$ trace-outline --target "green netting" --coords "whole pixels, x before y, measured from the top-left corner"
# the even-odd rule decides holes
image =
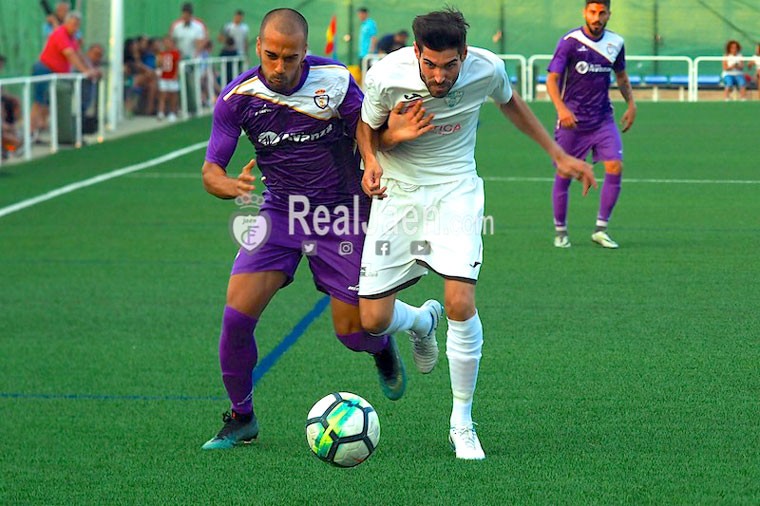
[[[721,55],[727,39],[738,39],[744,47],[743,54],[751,54],[760,38],[760,3],[756,0],[613,0],[610,28],[626,38],[628,55]],[[357,7],[367,6],[382,35],[404,28],[411,31],[411,22],[415,15],[444,6],[424,0],[318,0],[246,2],[238,0],[198,0],[194,2],[196,14],[207,23],[215,44],[215,53],[220,49],[215,37],[222,25],[230,20],[235,9],[243,8],[254,35],[264,13],[275,7],[298,8],[311,24],[310,47],[313,54],[323,54],[327,27],[332,14],[338,17],[337,54],[343,62],[357,64],[352,47],[356,41],[344,42],[344,36],[358,29]],[[528,55],[552,52],[558,38],[566,31],[581,24],[583,2],[579,0],[534,0],[530,2],[507,0],[462,0],[452,3],[463,11],[471,26],[469,43],[500,52]],[[41,25],[44,17],[37,0],[0,0],[0,52],[9,58],[5,75],[27,74],[42,47]],[[125,20],[125,37],[140,34],[163,35],[179,13],[182,0],[124,0]],[[102,37],[109,20],[103,18],[105,0],[81,0],[75,3],[85,14],[84,33],[92,38]],[[501,29],[504,35],[501,41],[494,41],[493,37]],[[650,71],[643,65],[638,71]],[[87,42],[106,42],[101,39]]]

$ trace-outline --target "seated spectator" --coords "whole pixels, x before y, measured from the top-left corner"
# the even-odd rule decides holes
[[[2,106],[0,113],[2,116],[2,131],[0,135],[2,138],[2,156],[5,160],[9,153],[16,152],[22,144],[16,128],[16,123],[20,117],[21,113],[20,101],[16,97],[3,92],[1,97],[2,101]],[[6,58],[0,54],[0,73],[6,62]]]
[[[144,64],[141,57],[139,39],[133,38],[125,40],[123,59],[125,83],[125,110],[128,115],[139,114],[154,115],[155,111],[158,88],[157,77],[155,71]]]
[[[755,70],[754,81],[755,79],[755,86],[758,91],[758,99],[760,99],[760,42],[756,46],[755,54],[749,62],[748,67]]]
[[[73,67],[83,73],[88,79],[97,80],[101,72],[87,64],[80,51],[79,43],[76,37],[81,25],[81,15],[76,11],[72,11],[67,14],[63,24],[53,31],[32,70],[32,75],[45,75],[55,73],[70,73]],[[48,95],[49,81],[34,84],[34,97],[31,114],[31,128],[35,133],[46,126],[48,113],[49,99]]]
[[[746,83],[744,73],[744,62],[741,53],[741,46],[737,40],[731,40],[727,42],[723,62],[724,100],[729,101],[732,88],[738,88],[741,100],[746,100]]]
[[[386,34],[377,42],[377,52],[381,55],[388,54],[407,45],[409,34],[407,30],[401,30],[393,34]]]

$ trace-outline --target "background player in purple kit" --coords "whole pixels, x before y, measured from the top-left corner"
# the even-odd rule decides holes
[[[612,106],[609,98],[610,72],[615,73],[619,89],[628,106],[621,119],[622,131],[626,132],[633,124],[636,116],[636,107],[629,78],[625,70],[625,51],[622,37],[605,29],[610,16],[610,0],[587,0],[584,11],[585,25],[569,32],[561,38],[548,68],[547,91],[557,111],[556,140],[569,154],[584,159],[591,150],[594,164],[602,160],[606,171],[600,198],[600,207],[592,240],[605,248],[617,248],[618,244],[610,238],[607,232],[607,224],[620,194],[622,173],[622,143],[620,133],[615,123]],[[553,189],[553,205],[556,236],[553,244],[561,249],[571,247],[567,231],[568,190],[572,179],[556,174]]]
[[[223,381],[232,404],[231,412],[223,415],[224,426],[217,435],[203,445],[203,449],[225,449],[258,437],[259,429],[252,402],[252,372],[257,360],[257,347],[253,332],[264,309],[277,291],[291,282],[301,257],[304,240],[314,240],[318,251],[308,259],[317,289],[330,295],[334,329],[341,342],[353,351],[368,352],[374,357],[383,391],[388,398],[397,399],[403,394],[405,383],[404,369],[392,336],[371,336],[361,328],[358,307],[358,280],[364,234],[361,229],[342,234],[334,230],[322,236],[294,220],[291,234],[288,212],[292,197],[307,198],[312,211],[319,206],[334,211],[337,206],[358,206],[362,221],[366,221],[370,201],[361,192],[359,161],[354,149],[354,138],[363,95],[343,64],[325,58],[306,56],[308,27],[302,15],[292,9],[274,9],[263,18],[256,46],[261,65],[243,73],[226,87],[215,106],[212,131],[202,171],[206,191],[227,200],[253,191],[251,169],[257,162],[267,188],[260,215],[266,216],[273,231],[266,242],[250,254],[241,249],[234,262],[229,283],[220,339],[219,350]],[[256,149],[257,161],[251,161],[237,178],[227,176],[226,168],[236,148],[242,128]]]

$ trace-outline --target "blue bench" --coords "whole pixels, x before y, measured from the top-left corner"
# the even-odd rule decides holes
[[[668,77],[664,75],[648,75],[644,77],[644,81],[645,85],[654,87],[663,86],[667,85],[669,81]]]
[[[699,75],[697,79],[697,83],[698,87],[720,87],[722,79],[720,75]]]
[[[689,75],[674,75],[669,78],[669,84],[674,87],[687,87],[689,84]]]
[[[546,84],[547,80],[547,75],[545,74],[541,74],[537,76],[536,81],[539,84]]]

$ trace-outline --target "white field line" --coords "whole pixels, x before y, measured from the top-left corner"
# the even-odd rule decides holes
[[[207,142],[203,141],[171,152],[156,158],[147,161],[121,168],[80,181],[66,185],[35,197],[29,198],[8,206],[0,208],[0,218],[69,193],[87,187],[167,162],[180,157],[207,146]]]
[[[760,184],[760,180],[709,180],[687,179],[645,179],[627,178],[623,177],[623,183],[627,184],[631,183],[635,184],[639,183],[652,184],[731,184],[738,185],[747,184],[749,185]],[[554,182],[554,177],[513,177],[492,176],[481,178],[485,181],[494,182]]]

